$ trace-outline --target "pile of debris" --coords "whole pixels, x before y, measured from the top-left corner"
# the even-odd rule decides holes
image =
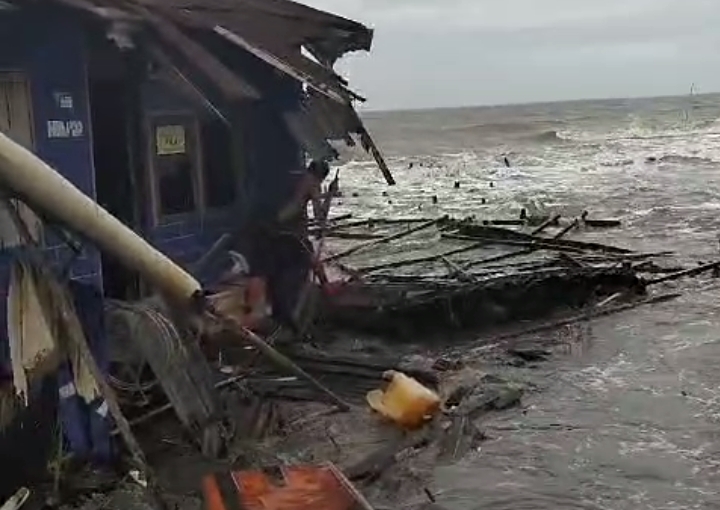
[[[325,296],[322,320],[335,326],[401,338],[417,339],[421,335],[452,329],[477,329],[546,316],[559,310],[578,309],[621,292],[625,298],[644,296],[647,281],[640,276],[648,272],[674,272],[677,268],[661,268],[654,261],[670,253],[641,253],[610,245],[567,238],[570,233],[617,227],[619,220],[592,220],[584,213],[578,218],[565,221],[559,215],[521,220],[456,220],[445,217],[437,219],[371,219],[354,221],[346,217],[335,221],[321,233],[332,240],[327,246],[332,253],[324,261],[336,269],[336,276]]]
[[[303,365],[317,376],[334,375],[333,388],[351,403],[351,408],[344,412],[326,404],[321,394],[292,392],[298,385],[287,385],[290,391],[267,391],[275,380],[278,390],[290,380],[271,374],[261,365],[254,367],[245,378],[230,377],[222,392],[224,424],[234,423],[223,454],[214,460],[204,456],[188,440],[187,433],[167,415],[163,418],[155,415],[153,427],[138,427],[138,433],[150,461],[157,468],[156,475],[163,490],[163,500],[183,508],[198,508],[202,501],[214,508],[208,494],[217,490],[227,509],[230,497],[245,501],[256,491],[240,480],[269,478],[273,487],[291,489],[293,482],[286,472],[302,470],[309,479],[329,469],[354,498],[339,506],[326,501],[335,491],[327,488],[323,504],[311,508],[348,510],[393,508],[401,503],[411,508],[426,508],[430,503],[442,505],[442,497],[432,491],[432,471],[437,465],[451,464],[470,455],[477,455],[482,442],[488,439],[482,425],[488,416],[520,405],[525,388],[522,383],[479,371],[472,363],[446,371],[448,361],[427,359],[427,363],[439,368],[420,368],[386,355],[380,365],[375,355],[360,355],[334,368],[331,361],[337,359],[327,355],[314,357],[306,353]],[[416,376],[414,380],[439,396],[442,405],[416,427],[403,427],[381,412],[373,411],[368,405],[366,391],[377,388],[387,374],[386,368],[394,368]],[[143,509],[142,488],[135,480],[129,478],[108,492],[91,494],[80,500],[88,510],[119,503]],[[229,492],[221,487],[225,477],[236,481],[239,489]],[[355,368],[345,376],[341,372],[342,366]],[[317,497],[305,494],[305,501]],[[288,506],[283,508],[308,508],[304,506]]]

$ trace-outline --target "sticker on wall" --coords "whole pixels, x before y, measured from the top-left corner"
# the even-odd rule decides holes
[[[59,92],[55,92],[54,95],[57,106],[62,109],[73,109],[73,98],[71,94],[67,93]]]
[[[83,136],[84,132],[84,126],[81,120],[70,120],[66,121],[58,120],[47,120],[48,138],[79,138]]]
[[[183,154],[186,152],[185,131],[185,127],[182,125],[166,125],[156,127],[156,149],[157,155],[164,155]]]

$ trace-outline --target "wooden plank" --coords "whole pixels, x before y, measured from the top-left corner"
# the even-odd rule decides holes
[[[611,256],[621,256],[633,253],[631,250],[615,247],[615,246],[584,242],[573,240],[564,240],[534,237],[529,235],[524,237],[504,238],[493,236],[485,236],[478,234],[465,235],[461,234],[442,234],[445,238],[469,241],[484,241],[489,244],[496,244],[514,246],[524,246],[529,247],[534,246],[550,250],[563,251],[570,253],[585,253],[593,251],[605,253]]]
[[[535,242],[539,241],[565,247],[581,249],[587,251],[600,251],[608,253],[621,254],[632,253],[632,250],[604,244],[565,239],[561,240],[542,238],[529,234],[499,227],[473,224],[463,224],[455,221],[457,234],[464,236],[464,238],[472,240],[473,238],[490,239],[494,240],[499,243],[503,240],[513,240],[531,242]]]
[[[547,220],[540,225],[532,231],[531,235],[535,236],[541,233],[548,228],[548,227],[557,223],[561,217],[561,215],[557,214]]]
[[[554,236],[553,235],[553,239],[559,239],[563,237],[572,230],[578,227],[579,225],[579,220],[576,218],[568,225],[559,232]]]
[[[333,84],[333,86],[316,77],[302,71],[293,66],[279,57],[254,45],[239,35],[217,24],[212,30],[217,34],[246,51],[252,54],[269,65],[275,68],[301,83],[306,84],[314,90],[323,95],[335,101],[345,105],[350,104],[350,99],[345,92],[340,84]]]
[[[705,272],[720,268],[720,261],[716,261],[716,262],[705,264],[698,267],[680,271],[651,280],[647,281],[645,285],[652,285],[676,280],[685,277],[696,276]]]
[[[290,372],[305,381],[328,397],[340,410],[347,411],[351,408],[347,403],[284,355],[275,349],[254,333],[243,326],[238,320],[233,317],[221,315],[212,310],[208,309],[205,313],[208,319],[218,323],[227,331],[235,333],[257,349],[278,367],[282,369]]]
[[[402,267],[410,265],[414,265],[422,263],[431,262],[450,256],[475,250],[483,247],[488,244],[485,242],[477,242],[467,246],[457,248],[438,254],[391,262],[383,263],[372,266],[358,268],[357,271],[364,274],[380,270]]]
[[[520,250],[505,254],[470,263],[464,269],[468,269],[473,266],[504,260],[533,253],[541,248],[531,247],[526,249]],[[533,235],[541,232],[550,225],[555,223],[560,218],[559,214],[548,220],[533,231]],[[554,236],[554,240],[559,240],[571,229],[565,229]],[[562,250],[560,253],[563,254]]]
[[[371,153],[388,185],[392,186],[396,184],[396,182],[382,154],[373,139],[364,126],[357,113],[353,108],[350,108],[355,116],[358,122],[361,127],[361,131],[359,133],[362,144],[366,151]]]

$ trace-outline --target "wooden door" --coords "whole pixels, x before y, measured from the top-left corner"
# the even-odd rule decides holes
[[[12,72],[0,72],[0,131],[28,149],[33,150],[32,108],[28,82],[23,74]],[[4,202],[0,201],[0,249],[15,246],[21,243],[21,238],[5,206]],[[33,212],[25,205],[16,201],[18,205],[21,216],[36,240],[40,240],[41,230],[41,222]]]

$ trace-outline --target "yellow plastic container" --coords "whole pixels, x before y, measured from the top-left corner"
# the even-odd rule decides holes
[[[437,413],[440,407],[440,399],[437,393],[421,384],[415,379],[400,372],[392,371],[385,374],[391,380],[385,390],[374,390],[368,393],[366,398],[371,408],[401,427],[408,429],[417,429]]]

